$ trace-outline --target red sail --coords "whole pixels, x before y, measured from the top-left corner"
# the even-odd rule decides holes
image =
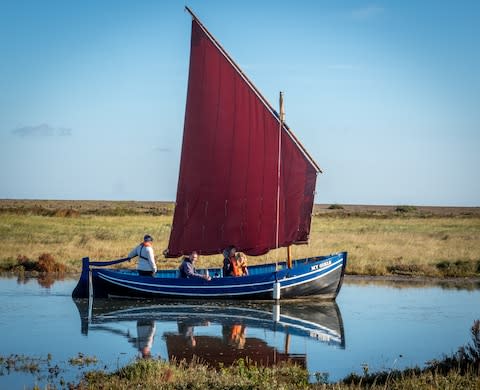
[[[175,212],[167,256],[177,257],[195,250],[202,254],[217,254],[230,244],[249,255],[261,255],[274,248],[307,241],[309,234],[317,170],[316,165],[285,126],[281,132],[280,181],[278,177],[278,141],[280,125],[277,115],[225,52],[194,17],[192,24],[191,56],[181,161]],[[279,218],[277,224],[277,190],[279,186]]]

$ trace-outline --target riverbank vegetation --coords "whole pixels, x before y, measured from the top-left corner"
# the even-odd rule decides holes
[[[402,370],[391,370],[380,372],[369,372],[368,366],[364,365],[362,374],[354,373],[335,383],[330,382],[328,373],[309,373],[307,369],[286,361],[269,367],[259,365],[251,361],[240,359],[230,366],[211,367],[195,358],[191,361],[173,359],[169,361],[153,358],[137,360],[126,366],[110,372],[106,366],[104,370],[93,370],[88,366],[97,362],[96,357],[80,354],[68,360],[69,366],[81,368],[84,372],[82,379],[75,383],[65,381],[61,375],[67,367],[55,363],[51,354],[44,358],[21,355],[0,356],[0,376],[20,372],[40,377],[45,374],[48,385],[44,387],[33,386],[34,389],[55,388],[83,390],[88,389],[128,389],[137,388],[160,389],[294,389],[316,390],[393,389],[454,389],[475,390],[480,388],[480,320],[475,320],[471,328],[471,342],[459,348],[457,352],[442,359],[428,362],[424,368],[415,367]]]
[[[356,275],[393,275],[451,277],[480,276],[480,208],[454,208],[399,206],[352,206],[336,205],[316,205],[313,212],[310,241],[309,245],[292,246],[293,257],[299,258],[332,253],[345,250],[350,253],[346,273]],[[81,258],[86,256],[98,260],[122,258],[140,241],[145,232],[153,235],[159,269],[177,267],[178,259],[163,259],[162,252],[167,246],[172,221],[174,204],[165,202],[46,201],[0,200],[0,271],[29,271],[28,266],[35,272],[80,272]],[[258,258],[249,257],[250,264],[282,260],[286,257],[286,249],[278,249]],[[221,263],[221,255],[202,257],[199,267],[218,267]],[[49,259],[50,271],[43,271],[38,264],[42,256]]]
[[[439,361],[432,361],[424,368],[411,368],[370,374],[365,366],[363,375],[352,374],[337,383],[328,383],[328,374],[314,373],[316,381],[312,383],[307,370],[289,363],[271,367],[263,367],[240,360],[230,367],[225,367],[215,370],[197,361],[166,362],[161,360],[140,360],[113,373],[95,371],[86,373],[80,383],[72,387],[76,389],[121,389],[140,388],[163,389],[306,389],[310,390],[387,389],[478,389],[480,385],[480,321],[476,320],[471,328],[472,342],[468,345],[461,347],[458,352]]]
[[[373,383],[368,380],[356,382],[346,380],[336,383],[308,383],[308,374],[304,369],[287,364],[282,366],[269,368],[253,366],[245,368],[243,364],[233,366],[217,372],[201,364],[183,365],[177,366],[156,360],[151,361],[139,361],[112,374],[108,374],[104,372],[91,372],[86,374],[82,382],[69,388],[78,390],[91,389],[126,389],[137,388],[160,389],[233,389],[237,390],[246,389],[286,389],[325,390],[349,390],[360,389],[383,390],[387,389],[396,390],[450,389],[477,390],[480,385],[480,378],[478,372],[470,371],[464,374],[454,369],[445,374],[428,371],[422,371],[418,369],[394,373],[386,377],[375,378]]]

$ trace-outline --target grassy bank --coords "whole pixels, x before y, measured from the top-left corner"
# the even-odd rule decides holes
[[[41,377],[48,372],[48,385],[41,387],[34,385],[34,389],[47,389],[64,388],[81,390],[88,389],[132,389],[136,388],[159,389],[292,389],[316,390],[391,389],[453,389],[476,390],[480,388],[480,320],[476,320],[470,328],[471,341],[458,349],[456,353],[446,355],[440,360],[433,360],[427,363],[424,368],[415,367],[402,370],[389,370],[369,373],[368,366],[364,365],[362,374],[353,373],[335,383],[330,383],[328,373],[318,372],[309,373],[307,369],[290,362],[282,362],[277,365],[263,366],[249,360],[239,359],[230,366],[212,367],[195,358],[191,361],[177,361],[173,358],[169,361],[155,358],[139,359],[112,372],[106,366],[104,370],[93,370],[88,366],[97,362],[95,356],[88,356],[81,353],[69,359],[67,367],[55,363],[51,354],[44,357],[32,357],[24,355],[0,356],[0,376],[18,372]],[[76,383],[67,382],[58,374],[67,368],[75,367],[83,372],[82,378]],[[31,388],[23,384],[23,388]]]
[[[73,388],[80,389],[121,389],[140,388],[163,389],[306,389],[310,390],[323,389],[328,390],[365,389],[480,389],[480,321],[475,321],[471,329],[472,343],[459,348],[458,352],[439,361],[431,361],[424,369],[414,368],[375,373],[369,373],[365,367],[363,375],[352,374],[337,383],[327,383],[329,377],[320,373],[315,374],[316,383],[309,383],[309,375],[307,370],[291,363],[287,363],[271,367],[263,367],[240,360],[230,367],[215,370],[196,361],[188,363],[183,361],[178,364],[159,360],[141,360],[127,366],[111,374],[97,371],[87,373],[82,381]]]
[[[347,273],[362,275],[385,275],[460,276],[480,276],[480,212],[478,208],[434,208],[354,206],[347,207],[315,206],[309,245],[293,246],[293,256],[299,258],[346,250],[350,253]],[[80,271],[81,257],[88,256],[97,260],[123,258],[147,231],[154,236],[158,264],[160,268],[178,267],[178,259],[164,259],[161,253],[167,245],[172,219],[173,204],[169,203],[152,202],[0,201],[0,269],[7,270],[18,268],[18,264],[27,260],[36,261],[43,255],[48,254],[71,271]],[[286,250],[280,249],[258,258],[249,258],[250,264],[284,259]],[[203,258],[199,266],[218,266],[222,261],[218,255]]]
[[[308,373],[299,367],[286,364],[282,366],[269,368],[252,366],[247,368],[242,364],[236,365],[217,372],[201,364],[182,365],[178,366],[156,360],[151,361],[139,361],[111,374],[103,372],[89,372],[79,384],[69,387],[76,390],[92,389],[127,389],[138,388],[161,389],[236,389],[285,389],[329,390],[378,389],[413,390],[450,389],[477,390],[480,386],[480,378],[477,371],[472,370],[463,374],[454,368],[446,373],[438,373],[416,369],[395,373],[387,377],[380,375],[372,382],[367,376],[365,381],[345,381],[333,384],[325,383],[308,384]]]

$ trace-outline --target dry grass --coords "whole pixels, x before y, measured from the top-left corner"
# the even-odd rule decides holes
[[[328,383],[328,373],[313,373],[318,383],[308,383],[308,370],[288,362],[270,367],[262,367],[240,359],[231,366],[216,370],[195,359],[191,362],[184,361],[170,363],[159,360],[140,360],[110,374],[103,372],[87,372],[81,382],[74,389],[92,389],[96,388],[113,389],[147,388],[166,389],[302,389],[310,390],[382,389],[478,389],[480,385],[480,321],[476,320],[471,328],[472,342],[459,348],[458,352],[439,361],[428,362],[423,370],[417,367],[400,370],[389,370],[373,373],[368,373],[368,366],[364,366],[364,374],[360,375],[353,373],[337,383]]]
[[[327,218],[314,218],[312,225],[311,237],[319,239],[312,240],[311,250],[322,253],[349,250],[349,260],[348,272],[355,274],[382,275],[394,273],[401,274],[417,274],[435,276],[442,275],[441,264],[458,263],[467,263],[464,267],[469,274],[479,272],[480,260],[480,218],[445,217],[415,218],[390,217],[385,219],[359,218]]]
[[[48,217],[24,215],[2,214],[0,218],[0,245],[3,261],[8,261],[21,255],[30,258],[37,258],[43,253],[50,253],[57,261],[61,261],[71,269],[79,270],[82,257],[88,256],[97,260],[113,259],[125,257],[132,248],[141,241],[144,233],[148,232],[155,237],[155,245],[158,251],[166,247],[170,227],[171,217],[133,216],[121,216],[117,217],[101,216],[83,216],[76,218]]]
[[[352,206],[332,210],[317,205],[312,223],[310,245],[293,246],[293,257],[298,258],[331,253],[345,250],[349,252],[348,274],[379,275],[397,274],[439,276],[480,276],[480,215],[477,208],[470,209],[451,209],[433,212],[415,209],[405,212],[398,212],[394,208],[386,209]],[[0,201],[0,268],[7,269],[20,257],[37,260],[42,254],[50,254],[58,262],[65,264],[69,270],[80,271],[81,257],[88,256],[93,259],[102,260],[125,257],[147,232],[153,235],[159,268],[178,267],[178,259],[164,259],[160,252],[166,248],[172,220],[171,211],[173,205],[160,202],[66,202],[40,201]],[[286,249],[280,249],[258,258],[249,258],[249,264],[285,259]],[[222,258],[218,255],[203,258],[199,266],[219,266]],[[81,212],[65,212],[65,210],[81,210]]]

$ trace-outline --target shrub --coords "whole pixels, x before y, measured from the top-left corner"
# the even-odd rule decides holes
[[[19,266],[25,271],[36,271],[37,269],[37,263],[26,256],[24,255],[18,255],[17,258],[17,266]]]
[[[450,277],[457,277],[470,275],[475,273],[475,263],[470,261],[464,261],[458,260],[456,261],[443,261],[436,264],[436,268],[441,272],[443,276]]]
[[[342,205],[338,204],[333,204],[329,206],[328,209],[333,210],[342,210],[345,208]]]
[[[396,212],[401,213],[406,213],[410,212],[415,211],[417,210],[415,206],[401,205],[402,206],[397,206],[395,209]]]
[[[409,276],[418,275],[432,275],[432,270],[430,266],[425,264],[396,264],[385,267],[390,274],[401,275],[411,275]]]
[[[50,254],[48,253],[44,253],[39,256],[38,264],[37,265],[37,269],[39,272],[52,273],[64,273],[66,268],[64,264],[61,264],[55,261],[54,257]]]
[[[471,343],[459,348],[457,352],[451,356],[445,356],[441,361],[435,360],[429,362],[427,370],[428,369],[445,374],[454,369],[459,370],[461,374],[472,372],[476,375],[480,375],[480,320],[475,320],[470,330],[472,341]]]
[[[69,218],[78,217],[80,216],[80,212],[77,210],[73,209],[69,208],[71,209],[60,209],[56,211],[55,210],[54,216],[57,217],[64,217]]]

